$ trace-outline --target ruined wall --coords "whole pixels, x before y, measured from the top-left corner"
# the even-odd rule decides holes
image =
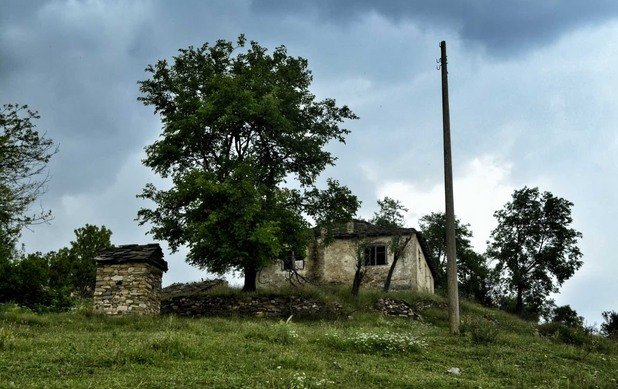
[[[96,284],[94,294],[94,311],[111,315],[138,314],[160,314],[160,299],[162,271],[148,263],[121,263],[119,264],[105,264],[97,266]]]

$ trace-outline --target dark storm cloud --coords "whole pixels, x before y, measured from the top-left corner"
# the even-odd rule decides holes
[[[89,190],[109,184],[129,153],[139,148],[145,138],[143,120],[139,117],[136,80],[143,77],[143,69],[147,63],[144,58],[139,58],[144,20],[138,15],[139,7],[117,5],[108,9],[97,8],[96,4],[55,2],[9,2],[1,4],[0,13],[0,83],[0,101],[27,104],[40,112],[39,128],[59,145],[60,153],[53,158],[50,166],[53,179],[50,185],[50,195],[73,191]]]
[[[490,54],[501,57],[508,57],[553,42],[563,34],[575,28],[596,24],[618,16],[618,0],[600,0],[592,2],[588,0],[471,0],[467,1],[453,0],[412,1],[408,0],[318,0],[294,2],[281,0],[254,0],[252,7],[257,12],[265,14],[278,14],[313,15],[320,19],[336,24],[350,22],[372,11],[396,22],[411,20],[426,28],[453,30],[459,34],[464,41],[485,47]]]

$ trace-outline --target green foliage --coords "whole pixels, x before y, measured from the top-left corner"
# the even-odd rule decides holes
[[[0,327],[0,351],[9,350],[13,349],[15,346],[15,336],[13,333],[10,328],[8,328]]]
[[[49,176],[46,172],[47,164],[51,158],[57,151],[51,140],[46,138],[38,133],[34,121],[40,118],[37,112],[29,110],[27,106],[5,104],[0,109],[0,262],[5,262],[15,256],[15,244],[20,234],[22,228],[49,220],[51,216],[50,211],[31,212],[30,207],[45,191]]]
[[[312,78],[305,59],[288,55],[285,46],[278,47],[271,53],[254,41],[245,49],[246,39],[241,35],[236,44],[222,40],[196,48],[181,49],[171,65],[164,59],[146,68],[152,78],[140,82],[141,101],[161,116],[163,127],[162,138],[146,148],[144,164],[162,176],[172,178],[173,188],[159,191],[153,184],[147,185],[140,196],[156,203],[156,209],[143,209],[137,214],[141,224],[150,223],[154,237],[168,241],[173,251],[184,245],[189,247],[188,262],[216,273],[239,269],[245,276],[245,290],[254,290],[257,271],[273,261],[284,258],[288,251],[304,252],[310,237],[309,225],[302,216],[304,212],[320,224],[328,225],[350,219],[358,207],[358,199],[336,181],[329,180],[327,190],[318,190],[314,185],[319,174],[336,160],[324,147],[331,140],[343,142],[348,130],[339,126],[344,120],[357,118],[346,106],[337,107],[333,99],[317,101],[309,89]],[[300,183],[300,189],[285,188],[282,184],[291,179]]]
[[[487,264],[487,259],[482,255],[474,251],[471,244],[472,232],[469,224],[464,224],[456,217],[455,224],[456,253],[458,268],[459,293],[464,297],[474,299],[480,303],[491,306],[490,292],[493,282],[492,274]],[[419,223],[422,235],[426,241],[431,255],[437,266],[437,278],[435,282],[435,289],[446,290],[447,281],[446,276],[446,218],[444,213],[433,212],[420,218]]]
[[[75,240],[70,242],[70,246],[47,254],[49,264],[50,276],[50,288],[56,290],[60,290],[64,289],[82,298],[90,298],[94,290],[96,275],[96,264],[94,259],[101,250],[111,247],[111,238],[112,232],[104,226],[99,227],[87,224],[75,230]]]
[[[583,327],[572,327],[558,322],[542,323],[538,326],[539,334],[546,337],[550,337],[565,344],[569,344],[578,346],[582,346],[591,341],[591,336]]]
[[[396,228],[403,227],[404,223],[404,214],[409,210],[397,200],[387,197],[382,200],[378,200],[379,211],[375,213],[373,218],[371,219],[371,223],[383,227],[389,227]]]
[[[550,321],[554,323],[559,323],[564,325],[568,327],[578,327],[583,328],[584,323],[584,319],[582,316],[578,316],[577,312],[568,305],[557,307],[552,310]]]
[[[558,291],[558,287],[582,266],[581,258],[582,254],[577,246],[577,240],[582,237],[581,233],[570,227],[572,220],[571,213],[572,203],[549,192],[540,193],[539,188],[524,188],[514,192],[511,201],[494,213],[499,225],[492,231],[487,254],[491,258],[496,260],[496,272],[500,275],[505,294],[514,295],[516,300],[516,312],[523,314],[525,306],[541,306],[549,294]]]
[[[79,298],[91,298],[94,287],[96,275],[96,264],[94,258],[100,250],[111,246],[110,238],[112,233],[109,229],[86,224],[86,226],[74,230],[76,239],[70,243],[70,247],[43,254],[39,252],[25,255],[18,259],[0,263],[0,302],[6,302],[11,301],[42,312],[47,311],[57,312],[69,309],[77,303]]]
[[[612,311],[606,311],[602,313],[604,321],[601,325],[601,332],[607,337],[614,340],[618,340],[618,312]]]
[[[496,323],[493,321],[482,318],[465,318],[460,327],[461,335],[465,336],[469,335],[471,340],[474,345],[487,345],[495,343],[497,340],[499,332]]]

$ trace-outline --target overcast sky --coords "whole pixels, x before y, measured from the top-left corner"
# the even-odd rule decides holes
[[[150,204],[135,198],[146,182],[164,183],[141,164],[144,147],[158,138],[162,126],[150,107],[139,104],[137,81],[148,77],[143,68],[159,59],[174,57],[178,49],[221,39],[233,40],[241,33],[271,49],[284,43],[291,55],[307,57],[314,76],[312,91],[320,97],[332,97],[349,106],[361,119],[350,123],[347,144],[329,146],[340,160],[323,175],[334,177],[350,187],[363,201],[360,217],[370,217],[376,209],[376,199],[388,196],[401,200],[410,210],[406,222],[414,228],[422,215],[443,209],[440,73],[435,69],[441,39],[448,44],[456,214],[472,228],[476,250],[483,252],[490,232],[496,225],[492,213],[508,202],[513,190],[532,185],[574,202],[574,227],[581,231],[584,266],[562,287],[556,303],[571,305],[591,323],[600,323],[602,310],[618,310],[618,228],[618,131],[618,3],[614,0],[581,1],[493,0],[361,1],[344,0],[286,1],[41,1],[5,0],[0,2],[0,103],[26,103],[41,113],[37,128],[59,144],[60,150],[50,164],[51,182],[40,204],[54,213],[54,221],[22,234],[27,252],[56,250],[69,244],[75,229],[87,223],[110,227],[114,244],[147,243],[154,241],[135,221],[137,210]],[[163,283],[198,280],[209,275],[184,263],[184,251],[171,255],[162,241],[170,267]]]

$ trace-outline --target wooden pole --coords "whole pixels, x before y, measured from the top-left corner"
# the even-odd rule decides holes
[[[455,224],[453,190],[451,146],[450,129],[450,120],[448,90],[446,42],[440,42],[441,56],[440,60],[442,80],[443,133],[444,145],[444,166],[445,188],[446,228],[447,281],[449,316],[449,329],[452,334],[459,334],[459,327],[460,323],[458,289],[455,236]]]

